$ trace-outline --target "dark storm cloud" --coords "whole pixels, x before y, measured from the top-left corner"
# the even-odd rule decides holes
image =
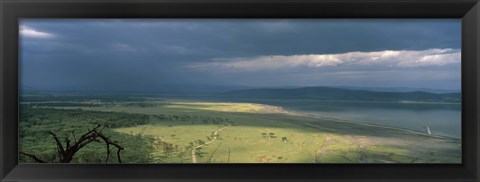
[[[227,63],[244,59],[255,60],[260,57],[307,55],[340,55],[351,52],[371,53],[389,50],[418,52],[435,49],[460,51],[460,20],[454,20],[67,20],[27,20],[21,20],[21,85],[46,89],[137,90],[155,90],[160,88],[162,84],[217,84],[262,86],[309,85],[332,85],[337,84],[350,85],[431,87],[436,88],[459,88],[459,61],[445,64],[411,68],[402,68],[403,72],[384,66],[339,66],[317,69],[310,67],[295,67],[280,70],[232,71],[220,66],[208,67],[204,70],[192,69],[196,65],[208,65],[220,62]]]

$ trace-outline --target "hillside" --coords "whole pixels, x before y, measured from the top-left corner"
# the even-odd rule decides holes
[[[449,93],[441,94],[418,91],[410,92],[380,92],[360,90],[355,90],[339,88],[325,87],[303,87],[301,88],[277,88],[255,89],[236,90],[223,93],[219,95],[223,97],[236,98],[261,99],[299,99],[322,100],[341,100],[364,101],[405,101],[428,102],[454,102],[456,103],[461,102],[461,93]]]

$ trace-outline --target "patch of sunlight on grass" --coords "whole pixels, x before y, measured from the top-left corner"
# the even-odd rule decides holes
[[[263,106],[258,104],[242,103],[233,103],[211,102],[171,102],[170,105],[166,105],[163,107],[171,108],[188,109],[207,110],[211,111],[230,112],[258,112],[265,108]]]

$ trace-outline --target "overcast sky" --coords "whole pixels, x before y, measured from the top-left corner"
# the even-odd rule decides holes
[[[156,90],[167,84],[197,84],[266,87],[301,86],[357,86],[380,87],[402,87],[448,89],[460,89],[460,53],[461,37],[460,20],[323,20],[212,20],[187,19],[129,20],[117,20],[25,19],[20,22],[21,86],[38,89],[127,90]]]

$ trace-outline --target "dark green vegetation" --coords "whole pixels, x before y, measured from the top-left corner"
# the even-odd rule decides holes
[[[62,142],[67,138],[73,141],[81,135],[99,124],[106,127],[102,132],[112,140],[116,142],[125,148],[121,155],[123,163],[145,163],[150,161],[151,155],[153,149],[150,144],[151,142],[149,138],[142,137],[142,133],[137,133],[133,135],[123,134],[113,131],[112,128],[121,127],[137,126],[146,123],[148,117],[144,115],[136,114],[113,113],[77,110],[62,110],[46,108],[35,108],[23,106],[20,114],[19,133],[19,151],[35,155],[46,162],[53,162],[58,161],[57,150],[55,142],[49,133],[50,131],[56,134]],[[105,144],[94,142],[81,149],[74,157],[71,163],[105,163],[106,153]],[[27,163],[35,162],[35,160],[20,154],[20,162]],[[114,159],[108,162],[116,162]]]
[[[146,99],[136,97],[132,97],[125,95],[118,95],[120,94],[112,95],[98,95],[76,94],[69,94],[61,93],[63,94],[45,93],[37,93],[39,94],[29,93],[31,94],[20,95],[20,102],[76,102],[95,101],[110,102],[123,101],[121,102],[136,101],[142,101]]]
[[[253,89],[239,90],[227,92],[221,95],[222,97],[237,98],[262,99],[298,99],[321,100],[341,100],[364,101],[405,101],[428,102],[453,102],[457,103],[461,101],[461,95],[458,93],[449,93],[441,94],[422,92],[418,91],[414,92],[379,92],[360,90],[355,90],[327,87],[303,87],[301,88],[289,88]]]

